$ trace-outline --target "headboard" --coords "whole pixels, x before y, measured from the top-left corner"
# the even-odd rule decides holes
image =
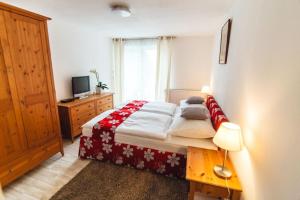
[[[181,99],[186,99],[191,96],[200,96],[205,97],[205,96],[200,90],[184,89],[169,89],[168,92],[169,95],[168,102],[173,103],[179,105]]]

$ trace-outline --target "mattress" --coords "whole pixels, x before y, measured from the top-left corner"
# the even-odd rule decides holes
[[[217,150],[217,146],[213,143],[211,139],[198,139],[186,138],[182,137],[170,136],[165,140],[160,140],[141,137],[129,135],[125,133],[116,132],[115,137],[115,142],[118,143],[123,143],[137,146],[142,147],[156,149],[162,151],[164,151],[178,153],[186,155],[187,151],[187,147],[190,146],[207,149],[216,150]]]

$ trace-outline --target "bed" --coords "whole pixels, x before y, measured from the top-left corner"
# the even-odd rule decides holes
[[[80,139],[79,156],[84,159],[91,159],[111,162],[120,165],[124,165],[138,169],[144,169],[153,171],[157,173],[172,177],[185,178],[186,155],[187,147],[192,146],[202,148],[217,150],[217,147],[212,143],[211,139],[199,139],[179,137],[168,134],[168,131],[172,123],[181,110],[173,104],[157,102],[134,101],[121,106],[113,110],[109,110],[92,119],[83,126],[82,135]],[[208,96],[206,103],[205,103],[210,113],[212,125],[215,129],[224,121],[228,121],[226,117],[212,96]]]

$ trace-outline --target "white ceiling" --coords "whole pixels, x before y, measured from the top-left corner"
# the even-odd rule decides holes
[[[169,35],[182,36],[191,35],[210,34],[214,33],[220,29],[220,25],[224,22],[224,17],[233,4],[234,0],[125,0],[116,2],[126,2],[132,11],[132,16],[128,18],[122,18],[111,13],[110,11],[109,4],[117,1],[109,0],[21,0],[6,0],[5,2],[51,17],[53,21],[58,20],[63,20],[68,23],[94,29],[108,36],[115,37],[140,37],[164,35]]]

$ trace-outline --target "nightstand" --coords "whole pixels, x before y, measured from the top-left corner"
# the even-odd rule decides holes
[[[206,196],[220,198],[228,198],[232,200],[240,200],[240,196],[242,191],[238,178],[232,165],[229,159],[225,162],[225,166],[229,168],[232,172],[232,178],[226,180],[216,176],[213,170],[214,165],[223,163],[224,153],[220,151],[209,150],[192,147],[188,147],[187,157],[186,178],[190,183],[189,200],[193,200],[195,192],[199,192],[206,195]],[[228,192],[228,188],[230,192],[230,196]]]

